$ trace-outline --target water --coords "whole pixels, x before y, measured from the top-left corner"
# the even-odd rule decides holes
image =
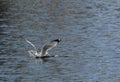
[[[120,22],[120,0],[91,0],[93,1],[85,0],[28,0],[1,0],[0,3],[0,82],[119,82],[120,80]],[[61,38],[62,42],[55,48],[50,51],[50,55],[59,55],[63,57],[61,57],[43,59],[37,59],[30,57],[27,51],[33,49],[27,42],[23,39],[26,38],[36,45],[40,49],[44,43],[48,42],[57,38]],[[69,56],[65,58],[64,56]]]

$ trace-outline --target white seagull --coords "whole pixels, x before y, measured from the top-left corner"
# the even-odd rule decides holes
[[[43,45],[43,47],[42,47],[40,52],[39,53],[36,47],[33,43],[26,39],[25,38],[26,42],[28,42],[34,49],[35,50],[31,50],[27,52],[32,56],[37,57],[35,58],[40,58],[49,57],[50,55],[49,56],[48,51],[52,49],[53,47],[57,46],[57,45],[61,40],[60,39],[56,39],[49,42]]]

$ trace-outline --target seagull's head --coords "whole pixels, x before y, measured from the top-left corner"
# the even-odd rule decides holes
[[[52,41],[54,42],[58,42],[58,43],[62,40],[60,39],[56,39]]]

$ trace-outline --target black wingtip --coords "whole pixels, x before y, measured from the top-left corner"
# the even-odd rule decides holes
[[[52,40],[58,42],[58,43],[62,40],[60,39],[54,39],[56,40]]]

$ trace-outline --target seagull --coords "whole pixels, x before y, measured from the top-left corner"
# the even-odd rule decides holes
[[[49,56],[48,51],[55,47],[56,45],[57,47],[57,45],[61,40],[60,39],[56,39],[49,42],[43,45],[40,52],[38,52],[38,50],[35,45],[31,42],[29,40],[25,39],[27,43],[28,43],[35,49],[33,50],[29,50],[28,53],[32,56],[37,57],[35,58],[40,58],[49,57],[50,55]]]

